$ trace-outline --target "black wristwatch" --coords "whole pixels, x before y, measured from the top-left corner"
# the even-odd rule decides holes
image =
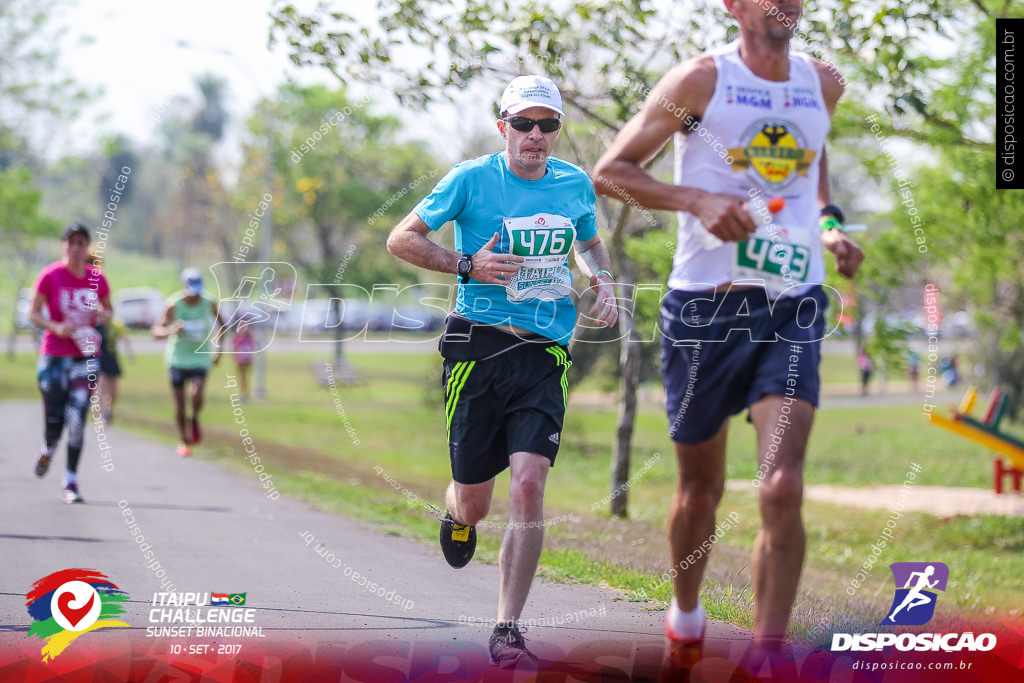
[[[463,254],[457,262],[457,272],[460,277],[461,283],[466,284],[470,280],[469,275],[473,267],[471,254]]]
[[[845,215],[841,208],[834,204],[830,204],[822,208],[820,212],[820,216],[831,216],[838,220],[840,224],[845,224]]]

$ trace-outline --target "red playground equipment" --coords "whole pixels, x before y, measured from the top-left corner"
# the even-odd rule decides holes
[[[971,386],[965,394],[958,408],[953,411],[953,418],[949,419],[937,414],[932,414],[928,416],[932,423],[986,447],[998,454],[993,463],[993,489],[998,495],[1004,492],[1003,481],[1008,474],[1012,479],[1012,491],[1020,493],[1024,474],[1024,442],[999,430],[999,425],[1008,407],[1008,397],[997,387],[993,391],[982,420],[978,420],[969,416],[977,400],[977,389]],[[1009,459],[1009,464],[1005,464],[1002,455]]]

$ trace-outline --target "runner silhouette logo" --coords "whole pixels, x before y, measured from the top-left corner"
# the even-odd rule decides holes
[[[933,618],[938,595],[937,591],[946,591],[949,572],[948,566],[940,562],[897,562],[890,565],[895,581],[895,592],[892,604],[882,622],[883,625],[923,625]]]

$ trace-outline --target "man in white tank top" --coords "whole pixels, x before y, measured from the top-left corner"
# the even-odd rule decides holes
[[[834,254],[840,274],[852,278],[863,259],[862,251],[841,231],[842,210],[832,205],[824,143],[844,81],[832,67],[788,48],[803,6],[800,0],[724,0],[740,27],[739,41],[680,63],[661,79],[648,96],[641,112],[628,122],[594,170],[596,192],[648,208],[679,212],[678,240],[667,294],[662,304],[663,366],[668,414],[679,467],[679,485],[668,516],[675,596],[666,619],[667,648],[677,667],[698,657],[706,626],[698,592],[715,532],[715,514],[724,486],[728,417],[747,408],[757,434],[760,473],[753,484],[759,490],[762,527],[754,546],[752,568],[755,596],[755,646],[777,651],[785,632],[803,564],[805,537],[801,516],[803,458],[817,403],[820,341],[824,336],[823,247]],[[663,183],[642,168],[673,136],[676,143],[675,184]],[[766,207],[767,199],[783,197],[786,206],[773,217]]]

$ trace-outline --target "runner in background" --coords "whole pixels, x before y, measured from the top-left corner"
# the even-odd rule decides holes
[[[65,426],[67,430],[67,464],[63,477],[63,500],[67,503],[84,503],[78,487],[77,471],[83,446],[85,419],[89,404],[90,390],[99,369],[100,336],[95,325],[111,320],[110,288],[102,272],[86,263],[90,234],[85,226],[73,222],[64,229],[61,240],[64,258],[42,269],[35,285],[29,316],[32,323],[45,331],[37,367],[38,385],[42,396],[45,424],[44,441],[34,470],[37,477],[43,477],[48,470]]]
[[[869,392],[869,387],[874,369],[874,363],[864,348],[859,348],[856,359],[860,375],[861,391],[861,396],[867,396]]]
[[[248,402],[250,396],[249,387],[249,377],[255,355],[256,345],[256,340],[251,330],[251,325],[241,324],[232,339],[232,351],[238,377],[240,397],[242,402]]]
[[[129,360],[134,361],[134,352],[130,343],[125,324],[119,318],[113,318],[109,323],[98,328],[101,334],[100,375],[98,389],[103,417],[106,423],[111,423],[114,418],[114,406],[117,400],[118,392],[118,386],[122,371],[119,359],[118,346],[123,344],[128,354]]]
[[[203,284],[200,272],[194,268],[187,268],[182,273],[183,290],[170,297],[162,317],[152,329],[153,336],[159,339],[168,338],[165,356],[175,407],[175,421],[181,440],[176,453],[182,457],[190,456],[192,446],[199,444],[202,439],[199,415],[203,406],[206,376],[211,366],[219,363],[220,351],[210,352],[199,350],[208,338],[222,339],[223,322],[220,316],[217,303],[203,294]],[[185,385],[189,385],[189,400],[191,415],[187,414]]]
[[[124,323],[116,318],[112,318],[108,323],[95,325],[101,339],[99,361],[100,374],[97,388],[101,410],[104,422],[110,424],[113,420],[113,408],[117,398],[117,387],[119,379],[122,374],[118,356],[118,343],[123,341],[132,360],[134,356]],[[88,264],[102,270],[102,261],[94,253],[90,252],[86,259]]]

